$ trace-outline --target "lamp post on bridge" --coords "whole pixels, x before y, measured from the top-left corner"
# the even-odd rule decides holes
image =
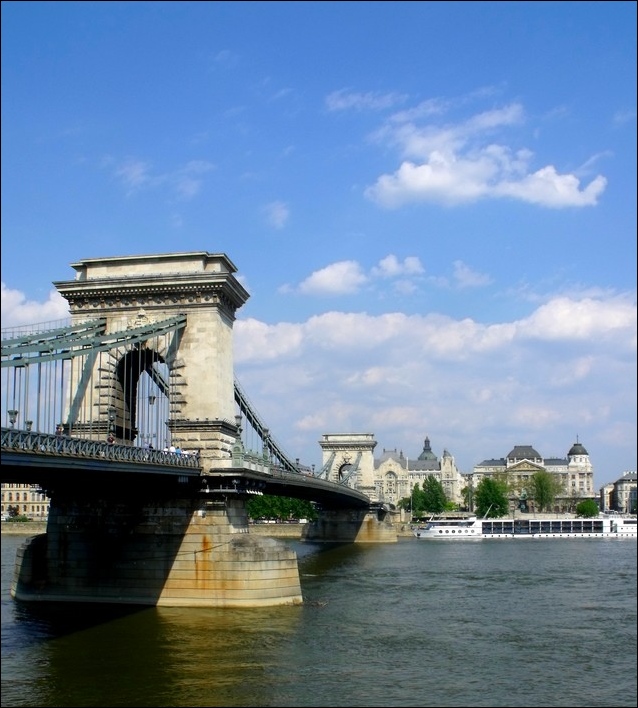
[[[107,442],[112,443],[115,441],[115,429],[116,411],[115,407],[111,406],[108,410],[108,419],[109,423],[108,430]]]
[[[18,416],[19,412],[17,409],[12,409],[7,411],[11,428],[14,428],[17,421]]]

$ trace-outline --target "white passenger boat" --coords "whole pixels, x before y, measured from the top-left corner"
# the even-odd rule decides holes
[[[603,516],[595,518],[506,518],[494,519],[484,518],[480,519],[474,516],[465,518],[432,518],[425,523],[413,528],[413,535],[419,539],[439,539],[450,540],[508,538],[527,539],[542,538],[637,538],[637,517],[613,516]]]

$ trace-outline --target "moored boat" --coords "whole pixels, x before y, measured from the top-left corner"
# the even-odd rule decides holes
[[[616,516],[602,516],[594,518],[504,518],[496,519],[474,517],[462,518],[432,518],[425,523],[412,528],[414,536],[419,539],[438,539],[451,540],[505,538],[636,538],[638,526],[636,517]]]

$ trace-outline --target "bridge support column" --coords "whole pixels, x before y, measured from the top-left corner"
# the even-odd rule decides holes
[[[357,543],[396,543],[398,539],[396,529],[385,515],[376,510],[356,509],[346,510],[323,510],[317,520],[309,523],[304,532],[303,540],[307,541]]]
[[[51,504],[47,533],[32,538],[19,549],[11,596],[22,601],[90,602],[160,606],[217,607],[252,607],[302,604],[302,598],[296,553],[279,540],[249,536],[245,502],[240,498],[206,502],[191,498],[135,503],[111,500],[54,499]]]

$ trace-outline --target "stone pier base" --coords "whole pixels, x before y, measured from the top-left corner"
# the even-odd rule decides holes
[[[249,536],[245,504],[241,499],[206,502],[195,499],[176,500],[156,506],[148,503],[57,501],[53,498],[46,533],[31,538],[19,549],[11,592],[14,598],[25,601],[111,603],[157,606],[218,607],[254,607],[303,604],[296,553],[279,540]]]
[[[323,510],[318,520],[309,522],[303,532],[302,537],[304,541],[354,543],[396,543],[398,539],[396,528],[388,518],[379,518],[378,512],[363,510],[335,510],[331,511]]]

